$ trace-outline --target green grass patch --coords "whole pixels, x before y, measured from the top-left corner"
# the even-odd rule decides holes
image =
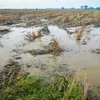
[[[83,100],[83,94],[84,96],[83,90],[83,86],[75,81],[74,80],[72,77],[68,77],[64,78],[65,77],[59,77],[53,78],[53,80],[50,79],[52,78],[39,77],[33,76],[33,77],[24,75],[19,77],[15,77],[17,78],[13,80],[12,76],[12,74],[8,80],[6,80],[6,84],[0,89],[0,100]]]

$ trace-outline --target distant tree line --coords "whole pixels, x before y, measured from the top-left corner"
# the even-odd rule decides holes
[[[95,7],[97,8],[92,7],[88,7],[88,5],[83,5],[79,8],[73,8],[75,7],[70,8],[67,8],[61,7],[61,10],[68,10],[66,9],[73,10],[100,10],[100,7]]]
[[[89,7],[86,5],[83,6],[83,5],[79,8],[81,9],[85,10],[83,9],[94,10],[100,10],[100,7],[95,7],[97,8],[91,7]]]
[[[21,9],[30,10],[100,10],[100,7],[94,7],[96,8],[92,7],[88,7],[88,5],[84,5],[80,6],[80,8],[74,8],[76,7],[68,8],[63,7],[59,8],[23,8]],[[6,9],[10,10],[14,10],[14,8],[4,8],[0,9],[1,10],[5,10]],[[15,8],[15,10],[16,10],[16,9]],[[20,10],[20,9],[19,8],[19,10]]]

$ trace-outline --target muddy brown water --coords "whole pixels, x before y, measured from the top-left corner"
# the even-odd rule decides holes
[[[10,32],[2,37],[1,39],[0,37],[0,41],[3,46],[4,47],[0,47],[0,69],[2,69],[5,64],[11,59],[15,60],[16,57],[21,57],[21,59],[17,59],[16,61],[17,61],[22,64],[22,65],[26,71],[31,73],[33,75],[39,74],[39,75],[47,74],[49,73],[51,75],[56,73],[58,74],[62,74],[67,73],[68,69],[69,67],[69,69],[77,71],[79,69],[84,70],[82,69],[88,70],[88,81],[89,83],[98,84],[100,83],[100,55],[92,52],[91,51],[96,49],[99,48],[100,48],[100,28],[94,28],[93,26],[89,26],[84,30],[84,34],[81,39],[80,41],[76,41],[76,33],[71,34],[73,35],[68,34],[66,30],[61,29],[56,26],[49,25],[48,27],[50,31],[50,35],[44,35],[43,37],[39,38],[32,42],[29,42],[24,39],[25,35],[32,31],[37,32],[42,27],[31,27],[27,28],[19,27],[12,26],[11,28],[11,32]],[[22,53],[28,50],[35,49],[43,49],[43,46],[49,44],[52,38],[56,38],[59,42],[60,46],[64,49],[64,53],[63,51],[60,56],[54,57],[54,56],[50,54],[34,56],[28,53]],[[67,29],[68,30],[72,32],[76,32],[74,31],[80,27],[72,27]],[[22,51],[22,52],[17,54],[14,50],[19,50],[18,52]],[[82,44],[82,41],[86,41],[86,45]],[[88,29],[91,31],[87,32],[87,30]]]

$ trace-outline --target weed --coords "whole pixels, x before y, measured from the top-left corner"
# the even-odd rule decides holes
[[[30,76],[25,74],[22,70],[18,68],[18,71],[17,68],[12,68],[8,70],[7,71],[8,74],[4,74],[7,75],[9,74],[9,78],[8,76],[4,76],[6,77],[5,84],[6,85],[2,85],[4,86],[0,88],[0,100],[85,100],[84,97],[84,89],[82,84],[81,84],[77,81],[77,77],[79,77],[80,76],[72,77],[68,76],[64,77],[61,76],[57,77],[54,78],[54,82],[51,84],[50,80],[51,82],[52,80],[50,78],[39,76],[41,77],[35,76]],[[0,84],[1,86],[1,82]]]

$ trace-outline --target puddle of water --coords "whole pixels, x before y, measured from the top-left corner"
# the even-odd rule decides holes
[[[91,26],[91,30],[89,34],[86,33],[86,31],[84,31],[84,34],[81,41],[76,41],[76,33],[71,35],[68,34],[65,30],[61,29],[56,26],[49,26],[50,34],[51,35],[40,37],[42,38],[37,39],[33,42],[29,42],[25,40],[24,41],[24,36],[29,32],[33,32],[31,31],[38,32],[36,31],[42,28],[40,27],[21,28],[12,27],[14,28],[10,29],[13,31],[9,33],[8,34],[3,36],[3,38],[1,38],[1,43],[5,46],[2,48],[0,48],[0,64],[1,64],[8,60],[12,57],[13,53],[10,52],[17,47],[17,48],[22,49],[25,51],[33,49],[39,49],[46,45],[50,43],[50,40],[54,37],[58,40],[60,45],[64,48],[65,51],[59,57],[53,58],[52,55],[40,55],[35,57],[30,54],[26,53],[27,54],[21,54],[22,59],[18,61],[24,64],[30,64],[31,66],[30,68],[26,68],[26,70],[32,74],[45,73],[49,72],[53,72],[58,68],[59,68],[63,67],[66,72],[67,72],[67,68],[69,67],[69,68],[77,71],[78,68],[82,69],[86,69],[85,68],[89,70],[88,73],[88,81],[94,83],[100,83],[100,77],[98,77],[100,74],[99,72],[100,68],[100,59],[99,55],[89,52],[93,49],[99,48],[100,44],[100,28],[95,28]],[[81,44],[84,39],[87,43],[88,44],[84,45]],[[74,32],[76,28],[70,28],[70,31]],[[26,44],[22,46],[18,46],[22,44],[23,43],[25,43]],[[41,67],[39,69],[39,65],[40,63]],[[69,50],[69,52],[65,52],[68,50]],[[46,65],[41,65],[41,64],[45,64]],[[60,70],[61,72],[61,69]]]
[[[5,62],[9,60],[14,54],[12,51],[14,50],[12,49],[19,49],[19,45],[21,45],[23,43],[28,43],[24,40],[24,36],[29,32],[31,31],[35,31],[40,28],[32,28],[34,27],[30,28],[26,28],[26,29],[22,27],[19,27],[19,28],[11,26],[10,29],[11,27],[11,32],[9,32],[9,33],[2,36],[2,38],[0,38],[0,41],[3,46],[4,47],[0,48],[0,64],[1,66],[0,67],[4,66]]]
[[[12,55],[11,52],[16,46],[16,45],[22,41],[19,40],[23,40],[23,36],[21,32],[23,29],[24,28],[12,28],[10,33],[9,33],[5,35],[1,38],[1,42],[3,46],[4,47],[0,48],[0,64],[2,64],[8,60],[11,56]]]
[[[88,70],[88,80],[90,84],[91,82],[95,84],[100,83],[100,77],[97,76],[100,75],[99,70],[100,72],[100,57],[98,55],[87,52],[80,52],[78,53],[75,54],[75,53],[70,54],[72,53],[65,53],[64,55],[64,59],[67,59],[68,64],[70,69],[76,70],[77,71],[79,69],[84,70]]]

